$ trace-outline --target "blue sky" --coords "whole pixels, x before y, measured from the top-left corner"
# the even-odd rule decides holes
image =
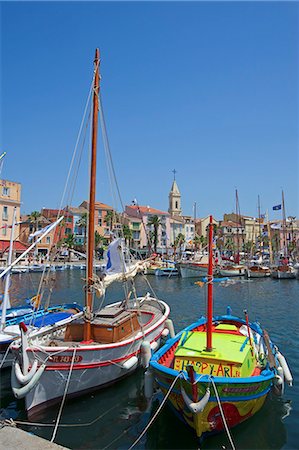
[[[241,214],[257,215],[257,197],[261,197],[262,213],[268,208],[271,218],[279,218],[280,212],[272,212],[272,206],[281,202],[281,189],[285,190],[286,214],[299,216],[299,177],[298,146],[299,100],[298,96],[299,24],[298,3],[290,2],[164,2],[109,2],[1,2],[1,70],[2,74],[1,151],[8,151],[1,177],[22,183],[22,211],[27,213],[43,207],[55,208],[59,206],[91,79],[94,50],[98,46],[101,52],[102,96],[112,154],[120,190],[125,205],[136,197],[139,203],[168,211],[168,195],[173,179],[172,169],[177,169],[176,179],[182,195],[183,213],[193,215],[193,203],[197,203],[197,216],[202,217],[211,213],[217,218],[235,209],[235,190],[238,189]],[[102,146],[99,140],[97,200],[114,206],[105,173]],[[87,155],[80,169],[73,204],[77,205],[87,198]]]

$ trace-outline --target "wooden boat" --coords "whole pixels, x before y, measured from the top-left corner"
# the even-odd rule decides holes
[[[244,276],[246,272],[246,268],[244,265],[240,264],[233,264],[229,265],[224,265],[219,267],[218,269],[218,273],[222,276],[227,277]]]
[[[271,274],[271,270],[268,266],[262,265],[254,265],[247,267],[246,274],[248,278],[260,278],[269,277]]]
[[[161,336],[170,330],[165,329],[170,310],[167,304],[147,293],[138,298],[134,286],[127,286],[124,298],[97,311],[93,311],[95,293],[103,294],[109,283],[116,280],[132,283],[139,267],[128,268],[123,260],[123,250],[120,239],[111,242],[107,253],[108,257],[107,272],[100,279],[95,273],[93,265],[94,245],[96,161],[98,111],[100,106],[99,83],[99,51],[97,48],[94,62],[92,140],[89,207],[86,294],[86,302],[84,318],[74,316],[73,320],[65,325],[53,327],[49,330],[29,333],[25,326],[22,326],[22,340],[12,345],[12,350],[17,357],[12,369],[12,388],[16,398],[25,398],[26,411],[29,418],[38,415],[50,405],[58,402],[65,397],[75,397],[112,383],[130,374],[140,365],[149,360],[150,354],[159,344]]]
[[[233,315],[229,307],[226,314],[222,316],[212,317],[213,284],[212,271],[212,217],[210,217],[209,246],[210,259],[209,264],[209,272],[207,317],[203,317],[187,327],[170,340],[157,352],[153,355],[150,361],[150,368],[163,394],[168,400],[176,415],[186,424],[192,428],[198,438],[201,439],[210,434],[226,430],[248,419],[261,409],[273,385],[278,392],[283,392],[284,379],[291,385],[292,377],[285,360],[271,341],[268,335],[257,322],[249,322],[247,312],[244,319]]]
[[[208,269],[208,264],[192,261],[181,261],[181,262],[177,264],[178,269],[182,278],[187,278],[198,277],[202,276],[207,275]]]
[[[296,277],[296,272],[295,268],[291,265],[290,264],[286,264],[284,265],[279,265],[271,270],[271,277],[275,279],[295,279]]]

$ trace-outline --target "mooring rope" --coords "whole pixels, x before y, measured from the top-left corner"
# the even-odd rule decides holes
[[[174,386],[176,382],[181,376],[181,372],[179,372],[179,373],[175,378],[172,383],[169,389],[159,407],[150,421],[139,436],[129,448],[128,450],[130,450],[134,447],[136,446],[136,445],[141,439],[150,427],[162,409]]]
[[[53,442],[56,436],[57,431],[59,424],[62,412],[63,407],[65,402],[65,400],[69,385],[73,367],[75,361],[75,357],[77,348],[75,346],[74,350],[70,368],[66,384],[62,400],[59,411],[56,421],[54,430],[53,431],[52,437],[50,442]]]
[[[224,413],[221,403],[221,402],[217,389],[216,385],[213,379],[213,377],[210,377],[210,380],[213,386],[218,404],[221,415],[226,432],[232,448],[234,450],[236,450],[233,440],[228,427],[226,419]]]

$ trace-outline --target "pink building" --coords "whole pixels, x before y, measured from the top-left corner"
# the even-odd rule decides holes
[[[149,225],[150,217],[157,216],[160,220],[161,224],[158,229],[158,240],[157,251],[164,254],[170,246],[170,214],[148,206],[141,206],[133,205],[125,207],[125,214],[128,221],[129,221],[130,227],[133,233],[133,240],[136,245],[136,249],[138,246],[140,249],[149,247],[149,238],[150,234],[153,230],[153,226]]]

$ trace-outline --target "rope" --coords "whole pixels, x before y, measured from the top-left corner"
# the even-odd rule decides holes
[[[216,385],[213,379],[213,377],[210,377],[210,380],[213,386],[218,404],[221,415],[226,432],[232,448],[234,450],[236,450],[233,440],[228,427],[224,413],[219,396]]]
[[[150,427],[160,412],[164,405],[174,386],[177,380],[177,379],[181,377],[181,372],[179,372],[179,373],[175,378],[172,383],[161,404],[150,421],[142,432],[132,445],[130,446],[128,450],[130,450],[134,447],[136,446],[136,445],[141,439]]]
[[[62,410],[64,405],[67,392],[69,385],[73,367],[75,359],[75,356],[77,348],[75,346],[74,350],[71,365],[67,380],[63,396],[59,411],[56,421],[54,430],[53,431],[52,437],[50,442],[53,442],[56,436],[57,430],[59,425],[60,417],[61,419]]]
[[[10,345],[9,344],[8,348],[7,348],[2,360],[0,364],[0,370],[2,369],[2,365],[3,366],[6,359],[8,355],[10,349]]]
[[[80,427],[87,427],[92,425],[98,421],[100,419],[112,411],[120,406],[120,404],[117,404],[98,416],[90,422],[83,423],[77,424],[59,424],[60,429],[61,428]],[[14,422],[11,418],[10,421],[11,421],[17,425],[29,426],[48,427],[53,427],[56,425],[54,424],[49,424],[37,422],[33,422],[21,421],[15,420]]]

